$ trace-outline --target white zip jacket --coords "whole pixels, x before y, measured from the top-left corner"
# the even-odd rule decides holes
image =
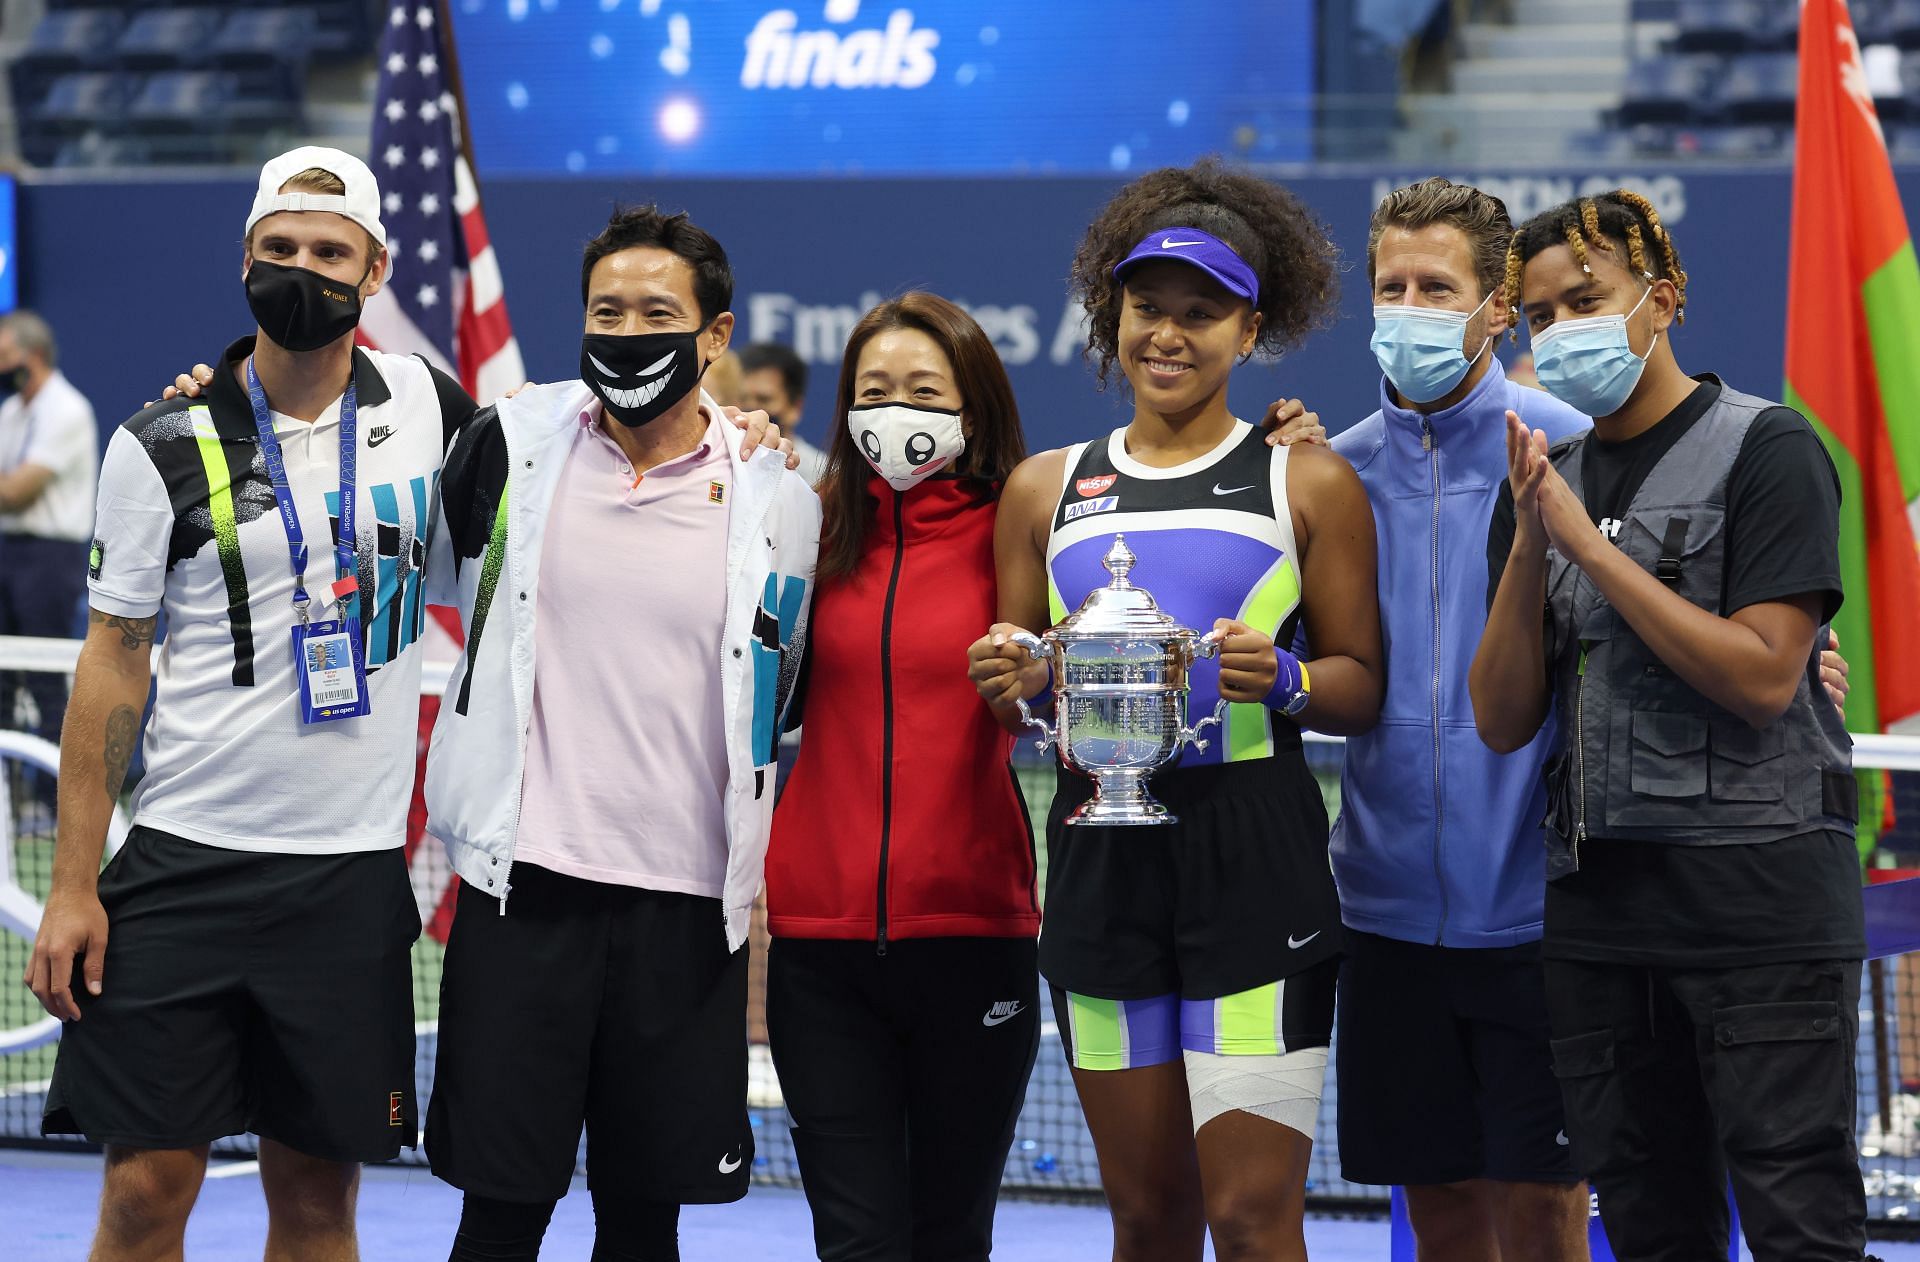
[[[428,569],[434,603],[457,604],[466,640],[432,734],[425,789],[429,831],[444,843],[458,877],[507,904],[518,829],[525,754],[532,713],[538,591],[545,521],[582,412],[596,403],[588,388],[577,380],[530,388],[479,413],[461,433],[448,455],[438,501],[442,517]],[[777,742],[802,656],[822,516],[818,498],[776,452],[762,447],[744,462],[730,443],[734,500],[727,546],[725,632],[716,670],[722,672],[729,776],[725,814],[729,855],[724,889],[725,929],[730,951],[746,942],[752,901],[760,887],[772,813]],[[568,597],[593,601],[590,588]],[[703,391],[701,405],[719,411]]]

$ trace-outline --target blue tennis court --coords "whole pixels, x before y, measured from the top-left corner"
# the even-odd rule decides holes
[[[0,1221],[7,1224],[9,1262],[68,1262],[83,1257],[94,1219],[101,1178],[99,1157],[12,1151],[0,1153]],[[367,1170],[360,1197],[360,1243],[365,1262],[420,1262],[446,1255],[461,1206],[459,1193],[418,1168],[388,1167]],[[800,1192],[757,1186],[743,1202],[727,1206],[686,1208],[682,1218],[683,1253],[689,1260],[751,1258],[764,1262],[802,1262],[813,1257],[810,1220]],[[196,1207],[187,1236],[187,1257],[218,1260],[258,1258],[266,1232],[265,1208],[252,1162],[216,1164]],[[998,1216],[996,1257],[1023,1262],[1106,1257],[1111,1246],[1104,1207],[1005,1201]],[[1335,1262],[1361,1262],[1386,1256],[1388,1228],[1384,1221],[1326,1222],[1309,1226],[1314,1258]],[[542,1257],[560,1260],[586,1257],[592,1245],[592,1217],[583,1180],[576,1182],[575,1193],[561,1200]]]
[[[0,1222],[5,1222],[9,1262],[70,1262],[83,1257],[94,1219],[101,1178],[99,1157],[0,1150]],[[419,1168],[384,1167],[367,1170],[360,1195],[360,1245],[365,1262],[419,1262],[445,1256],[459,1212],[459,1194]],[[814,1257],[806,1203],[798,1191],[757,1186],[744,1201],[731,1206],[689,1207],[682,1216],[682,1249],[687,1260],[752,1258],[759,1262],[803,1262]],[[998,1213],[995,1257],[1006,1262],[1086,1262],[1109,1257],[1111,1237],[1104,1207],[1004,1200]],[[267,1220],[252,1162],[216,1163],[187,1230],[187,1257],[222,1262],[259,1257]],[[1389,1256],[1389,1225],[1383,1220],[1308,1220],[1308,1247],[1315,1262],[1376,1262]],[[561,1261],[587,1257],[592,1242],[592,1216],[582,1181],[557,1209],[542,1257]],[[1886,1262],[1920,1262],[1920,1244],[1878,1244],[1874,1251]]]

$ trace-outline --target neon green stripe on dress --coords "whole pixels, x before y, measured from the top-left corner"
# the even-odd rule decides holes
[[[1281,555],[1253,589],[1237,615],[1238,620],[1271,636],[1278,636],[1300,603],[1301,587],[1292,556]],[[1271,718],[1266,705],[1230,704],[1226,724],[1226,761],[1242,761],[1268,757],[1274,752],[1271,731]]]

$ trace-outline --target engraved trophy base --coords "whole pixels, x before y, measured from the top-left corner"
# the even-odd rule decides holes
[[[1095,782],[1095,795],[1073,810],[1064,821],[1066,826],[1085,825],[1124,827],[1171,824],[1179,818],[1147,792],[1148,769],[1103,768],[1093,778]]]

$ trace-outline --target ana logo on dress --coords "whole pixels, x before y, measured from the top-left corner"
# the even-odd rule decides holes
[[[1069,521],[1091,514],[1112,510],[1117,507],[1117,496],[1107,496],[1097,499],[1085,500],[1067,507],[1063,513],[1064,520]]]

